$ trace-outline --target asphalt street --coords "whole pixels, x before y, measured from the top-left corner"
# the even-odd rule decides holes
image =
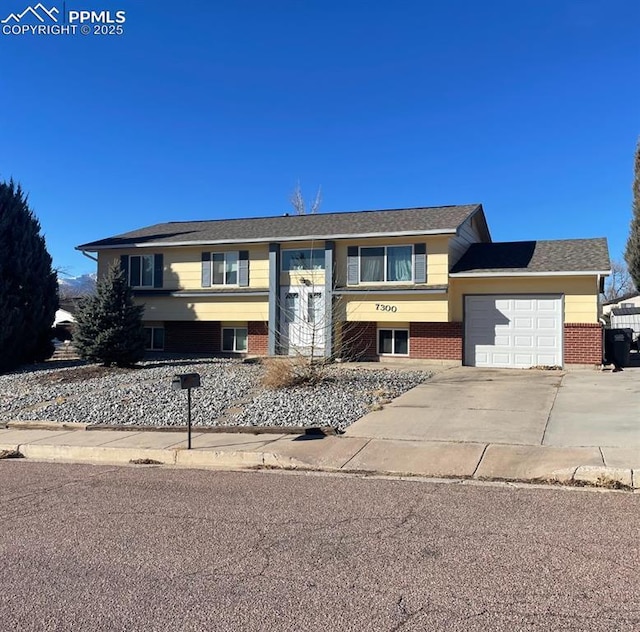
[[[630,493],[362,478],[340,475],[199,471],[142,466],[116,467],[0,461],[0,628],[6,630],[323,630],[375,630],[518,631],[523,630],[636,631],[640,629],[640,495]]]

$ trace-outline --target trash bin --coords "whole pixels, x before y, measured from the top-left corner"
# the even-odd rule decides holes
[[[629,361],[630,351],[633,333],[633,330],[629,328],[623,329],[605,329],[605,364],[613,364],[618,367],[625,367],[629,366]]]

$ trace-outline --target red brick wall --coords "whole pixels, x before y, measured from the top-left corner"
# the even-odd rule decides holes
[[[461,322],[446,322],[438,323],[433,322],[429,323],[410,323],[410,357],[420,359],[457,360],[462,361],[462,338],[463,327]]]
[[[370,322],[348,322],[341,324],[342,329],[340,338],[340,353],[337,354],[346,359],[354,360],[359,359],[372,359],[377,358],[377,332],[376,323]]]
[[[602,345],[602,326],[599,324],[578,324],[568,323],[564,325],[564,364],[601,364],[603,352]]]
[[[165,330],[165,351],[169,352],[184,353],[219,353],[221,348],[221,330],[219,322],[206,322],[168,321],[164,324]]]
[[[249,354],[254,355],[264,356],[268,355],[268,324],[264,322],[254,322],[248,322],[248,339],[247,348]]]

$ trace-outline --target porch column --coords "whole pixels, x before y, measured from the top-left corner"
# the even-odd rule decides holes
[[[269,243],[269,311],[268,334],[268,354],[271,356],[278,354],[279,344],[279,315],[280,275],[280,244],[276,243]]]

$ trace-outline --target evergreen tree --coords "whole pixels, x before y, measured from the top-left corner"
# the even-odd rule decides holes
[[[143,358],[145,349],[145,340],[142,319],[144,307],[135,305],[126,278],[118,265],[114,264],[109,269],[106,275],[97,281],[96,294],[83,299],[76,314],[76,330],[74,336],[74,344],[80,356],[88,360],[100,362],[107,366],[114,364],[118,366],[131,366]]]
[[[625,260],[636,289],[640,290],[640,138],[636,150],[633,189],[632,212],[632,218],[630,228],[630,232],[626,246],[625,255]]]
[[[41,226],[29,206],[23,190],[12,181],[0,183],[0,372],[13,369],[22,364],[46,359],[53,354],[52,327],[58,307],[58,287],[56,274],[52,268],[52,260],[47,250],[44,237],[40,234]]]

